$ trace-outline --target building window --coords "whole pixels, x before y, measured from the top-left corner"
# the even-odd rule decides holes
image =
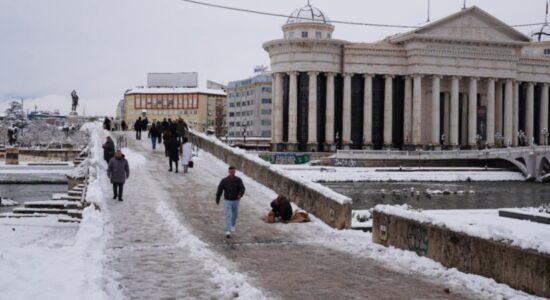
[[[302,31],[302,38],[308,38],[308,32],[304,31],[303,33]]]
[[[322,39],[322,32],[316,32],[316,38],[318,39]]]
[[[272,102],[273,101],[269,98],[263,98],[262,100],[262,104],[271,104]]]
[[[262,109],[261,112],[262,115],[270,115],[272,113],[271,110],[272,109]]]
[[[262,131],[262,137],[267,137],[271,136],[271,132],[269,131]]]
[[[265,120],[261,120],[261,125],[264,126],[271,126],[271,120],[267,120],[263,119]]]
[[[550,55],[550,48],[546,48],[548,49],[544,49],[544,55]]]
[[[229,115],[229,117],[234,117],[234,113],[232,112],[230,112]]]

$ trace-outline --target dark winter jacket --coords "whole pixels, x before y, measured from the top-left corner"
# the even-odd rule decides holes
[[[148,137],[151,138],[158,138],[160,134],[160,133],[157,127],[156,126],[152,126],[149,130],[149,132]]]
[[[147,131],[148,124],[149,122],[147,118],[143,118],[145,119],[142,119],[142,125],[141,123],[142,129],[143,131]]]
[[[103,144],[103,149],[104,161],[105,159],[108,163],[113,156],[114,158],[115,152],[115,145],[113,141],[111,140],[110,140]]]
[[[165,142],[165,146],[169,156],[171,160],[175,161],[179,161],[180,143],[176,138],[172,137],[166,141]]]
[[[176,132],[178,136],[184,136],[188,128],[187,124],[183,121],[178,121],[178,123],[176,123]]]
[[[176,123],[170,123],[168,127],[173,136],[176,136],[177,132],[177,128]]]
[[[112,183],[125,183],[125,181],[129,176],[130,174],[128,161],[123,156],[119,158],[114,157],[109,161],[108,172],[108,176],[111,180]]]
[[[135,121],[134,126],[134,130],[137,131],[142,131],[142,120],[139,119]]]
[[[278,198],[272,201],[271,204],[272,210],[276,218],[277,217],[281,217],[282,220],[289,221],[292,216],[292,207],[289,201],[284,197],[278,197]]]
[[[243,182],[239,177],[235,176],[233,177],[229,176],[221,180],[219,184],[216,196],[216,201],[218,204],[223,192],[224,196],[224,199],[232,201],[238,201],[243,196],[245,192],[245,188]]]

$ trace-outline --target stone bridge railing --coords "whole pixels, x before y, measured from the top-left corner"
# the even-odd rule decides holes
[[[496,149],[466,150],[432,151],[403,151],[381,150],[339,150],[334,157],[336,159],[351,160],[421,160],[427,161],[432,160],[504,160],[509,162],[516,166],[528,179],[543,179],[549,177],[550,167],[550,146],[531,146],[527,147],[523,147]]]

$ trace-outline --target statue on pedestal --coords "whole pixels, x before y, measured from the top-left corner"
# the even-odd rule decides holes
[[[72,107],[71,111],[72,113],[76,113],[76,111],[78,104],[79,99],[77,94],[75,90],[74,89],[71,93],[72,101]]]

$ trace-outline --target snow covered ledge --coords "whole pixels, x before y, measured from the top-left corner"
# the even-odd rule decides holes
[[[309,181],[291,173],[272,167],[270,163],[265,161],[256,155],[249,154],[243,150],[230,147],[219,140],[215,137],[202,134],[192,130],[189,134],[191,142],[230,165],[235,166],[238,170],[279,194],[286,197],[303,209],[314,215],[330,226],[337,229],[347,229],[351,228],[351,216],[352,200],[320,184]]]
[[[541,243],[536,247],[511,235],[507,238],[496,228],[477,228],[474,223],[457,226],[451,222],[447,222],[445,217],[439,218],[427,212],[414,211],[403,206],[395,206],[379,205],[374,209],[372,238],[374,243],[415,252],[419,255],[431,258],[450,268],[455,268],[462,272],[476,274],[495,279],[496,281],[538,296],[550,297],[550,255],[545,242]]]

